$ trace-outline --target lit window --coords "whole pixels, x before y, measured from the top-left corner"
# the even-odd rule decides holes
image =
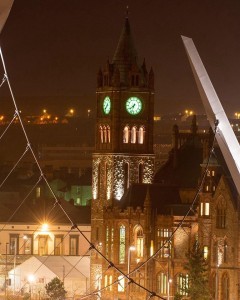
[[[55,238],[54,253],[56,255],[62,255],[63,253],[62,254],[63,242],[63,236],[61,235],[56,235]]]
[[[213,169],[212,174],[213,178],[215,175],[215,171]]]
[[[136,246],[137,250],[136,248],[137,257],[143,257],[143,232],[142,228],[138,228],[136,231],[136,244],[137,248]]]
[[[138,135],[138,142],[139,144],[143,144],[144,142],[144,128],[142,126],[139,128]]]
[[[203,251],[203,255],[205,260],[209,259],[208,258],[209,253],[209,249],[208,246],[204,246]]]
[[[189,281],[189,277],[188,274],[178,274],[177,279],[177,293],[178,293],[183,296],[188,296]]]
[[[125,246],[126,240],[125,242],[126,237],[125,226],[123,225],[120,226],[119,239],[119,263],[122,264],[125,262]]]
[[[110,128],[111,127],[107,126],[107,143],[110,143],[111,141],[111,135]]]
[[[158,228],[157,233],[157,248],[160,249],[159,252],[159,257],[162,258],[167,258],[172,255],[171,254],[172,245],[170,241],[170,238],[172,234],[172,230],[169,228]]]
[[[70,236],[70,244],[69,255],[78,255],[78,251],[79,237],[77,236]]]
[[[100,136],[100,140],[102,144],[104,140],[103,137],[103,129],[101,125],[99,128]]]
[[[125,126],[123,132],[123,143],[129,143],[129,127],[127,126]]]
[[[157,278],[157,292],[162,295],[167,295],[167,274],[162,272],[160,273],[158,273]]]
[[[41,189],[42,188],[38,187],[36,189],[36,198],[40,198],[41,194]]]
[[[131,130],[131,143],[136,143],[136,135],[137,131],[135,126],[133,126]]]
[[[24,235],[23,240],[24,241],[23,244],[23,253],[26,254],[32,254],[33,250],[32,235]]]
[[[124,292],[125,288],[125,279],[123,275],[120,275],[118,278],[118,292]]]
[[[13,255],[16,254],[18,254],[19,244],[19,235],[17,234],[10,234],[10,240],[9,249],[9,253]]]
[[[38,244],[38,255],[42,256],[43,255],[48,255],[48,235],[39,235]]]
[[[203,216],[209,216],[210,214],[210,203],[208,202],[201,202],[200,205],[200,215]]]
[[[105,125],[103,128],[103,142],[106,143],[107,143],[107,129]]]

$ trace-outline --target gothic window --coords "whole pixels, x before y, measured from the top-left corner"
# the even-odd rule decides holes
[[[205,200],[201,202],[200,205],[200,215],[203,216],[209,216],[210,214],[210,204],[208,200],[207,201]]]
[[[209,255],[209,247],[208,246],[204,246],[203,249],[203,255],[205,260],[207,260]]]
[[[118,276],[118,292],[124,292],[125,288],[125,277],[123,275],[119,275],[121,276]]]
[[[108,124],[107,129],[107,143],[110,143],[111,141],[111,134],[110,127]]]
[[[124,225],[122,225],[120,226],[119,235],[119,263],[122,264],[125,262],[125,254],[126,248],[125,250],[126,238],[126,229]]]
[[[137,131],[136,126],[133,126],[131,129],[131,143],[135,143],[134,144],[136,143],[136,139]]]
[[[224,245],[223,252],[224,250],[223,257],[223,262],[226,263],[227,261],[227,251],[228,247],[227,242],[228,241],[224,240]]]
[[[143,165],[141,162],[139,165],[139,183],[143,183]]]
[[[161,294],[162,295],[167,295],[167,274],[162,272],[161,272],[157,274],[157,283],[156,287],[157,289],[157,293]]]
[[[123,132],[123,143],[129,143],[129,135],[130,137],[129,127],[127,126],[125,126]]]
[[[103,134],[103,130],[102,126],[99,126],[100,140],[102,144],[104,141]]]
[[[216,227],[218,228],[222,228],[222,229],[226,227],[226,203],[222,197],[218,202],[217,204],[216,211]]]
[[[142,126],[140,126],[138,133],[138,142],[139,144],[143,144],[144,142],[144,135],[145,131],[144,133],[144,127]]]
[[[181,273],[177,275],[177,293],[178,293],[183,296],[188,296],[189,281],[189,277],[188,274],[183,274]]]
[[[104,284],[107,290],[112,291],[112,275],[105,275],[104,280]]]
[[[213,263],[218,264],[218,241],[215,241],[213,245]]]
[[[144,245],[143,240],[143,231],[141,227],[140,226],[138,227],[137,228],[135,232],[135,239],[136,251],[137,257],[143,257],[143,249]]]
[[[106,143],[107,143],[107,130],[106,126],[103,126],[103,142]]]
[[[162,258],[167,258],[172,255],[171,254],[172,245],[170,239],[170,238],[172,234],[172,230],[169,228],[158,228],[157,233],[157,248],[160,249],[159,253],[159,257]]]
[[[222,295],[221,299],[227,300],[231,299],[229,297],[229,283],[230,285],[228,274],[226,273],[224,273],[222,277],[222,282],[221,297]]]

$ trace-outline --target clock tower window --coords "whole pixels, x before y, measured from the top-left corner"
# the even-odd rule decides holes
[[[143,183],[143,165],[141,162],[139,165],[139,183]]]
[[[129,127],[127,126],[125,126],[123,132],[123,143],[129,143],[129,135],[130,137]]]
[[[136,140],[137,134],[137,130],[136,126],[133,126],[131,129],[131,143],[136,143],[136,142],[137,138]]]
[[[129,185],[129,163],[125,163],[124,168],[124,190],[126,191],[128,189]]]
[[[142,125],[139,129],[138,134],[138,142],[139,144],[143,144],[144,142],[144,137],[145,133],[144,128]]]
[[[111,141],[111,132],[110,127],[109,125],[105,126],[101,126],[100,124],[99,129],[101,143],[110,143]]]

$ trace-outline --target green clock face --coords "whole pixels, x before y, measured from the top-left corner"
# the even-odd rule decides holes
[[[126,109],[128,113],[132,115],[136,115],[141,112],[142,108],[142,103],[140,99],[136,97],[130,97],[126,102]]]
[[[109,114],[111,109],[111,101],[109,97],[108,96],[106,97],[105,98],[103,102],[103,110],[105,114]]]

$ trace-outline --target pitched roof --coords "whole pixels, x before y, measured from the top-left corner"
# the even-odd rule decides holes
[[[135,209],[139,207],[143,208],[147,194],[152,207],[158,214],[169,215],[173,214],[176,215],[183,215],[188,211],[189,205],[182,204],[181,201],[178,187],[174,186],[166,186],[159,184],[132,184],[125,195],[122,198],[119,203],[119,206],[123,209],[131,206]]]

